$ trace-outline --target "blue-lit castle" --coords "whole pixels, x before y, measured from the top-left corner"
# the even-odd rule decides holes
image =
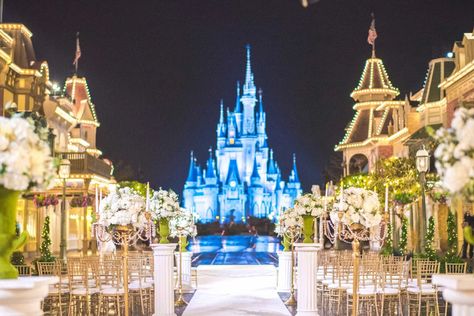
[[[301,185],[297,170],[295,154],[293,157],[293,165],[287,182],[282,180],[282,175],[274,156],[273,150],[268,147],[266,128],[266,114],[264,110],[261,89],[258,94],[258,98],[250,61],[250,46],[247,46],[247,57],[245,79],[242,92],[238,82],[235,109],[231,112],[228,108],[225,116],[223,103],[221,100],[219,120],[217,127],[217,144],[214,158],[212,149],[209,149],[209,156],[204,168],[199,165],[195,156],[191,153],[188,175],[184,186],[183,197],[184,207],[198,215],[200,221],[207,222],[218,220],[222,222],[245,222],[248,216],[261,217],[275,217],[282,210],[291,206],[295,198],[301,194]]]

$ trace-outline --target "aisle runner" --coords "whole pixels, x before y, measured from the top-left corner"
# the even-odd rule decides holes
[[[276,267],[269,265],[253,265],[242,266],[228,265],[214,266],[202,265],[198,267],[198,289],[194,295],[183,316],[235,316],[239,315],[272,316],[286,316],[290,315],[285,306],[280,299],[276,291]]]

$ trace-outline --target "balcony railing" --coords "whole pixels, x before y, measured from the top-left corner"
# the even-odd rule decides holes
[[[81,153],[69,152],[67,153],[57,153],[56,155],[61,159],[68,159],[71,163],[71,174],[94,174],[109,179],[111,176],[112,166],[107,163],[103,160],[87,153]]]

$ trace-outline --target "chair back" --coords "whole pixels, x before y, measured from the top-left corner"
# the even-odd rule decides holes
[[[60,275],[60,267],[57,262],[53,261],[55,262],[37,262],[38,272],[39,275],[41,276],[45,275],[58,276]]]
[[[417,284],[419,288],[421,288],[423,284],[431,283],[432,275],[435,274],[439,273],[440,264],[438,261],[422,260],[418,260],[416,261],[417,269],[416,267],[417,273]]]
[[[448,274],[465,274],[467,269],[467,264],[466,262],[462,263],[447,263],[446,261],[445,266],[445,272]]]
[[[19,276],[30,276],[32,275],[31,268],[29,265],[15,265],[16,269],[17,268]]]

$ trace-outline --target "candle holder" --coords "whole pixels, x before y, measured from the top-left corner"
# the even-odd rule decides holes
[[[128,271],[128,254],[129,246],[136,245],[138,240],[147,241],[152,239],[154,232],[150,218],[148,212],[146,216],[147,220],[147,224],[143,228],[137,229],[131,225],[116,225],[107,227],[94,222],[92,231],[99,242],[107,242],[111,241],[115,244],[121,246],[122,250],[123,275],[124,297],[124,310],[125,308],[124,316],[129,316],[128,279],[129,274]]]
[[[301,228],[298,226],[289,226],[284,233],[285,236],[290,239],[291,247],[291,274],[290,276],[291,278],[290,297],[283,303],[288,306],[293,306],[297,305],[297,301],[295,295],[295,266],[294,245],[295,241],[301,234]]]

